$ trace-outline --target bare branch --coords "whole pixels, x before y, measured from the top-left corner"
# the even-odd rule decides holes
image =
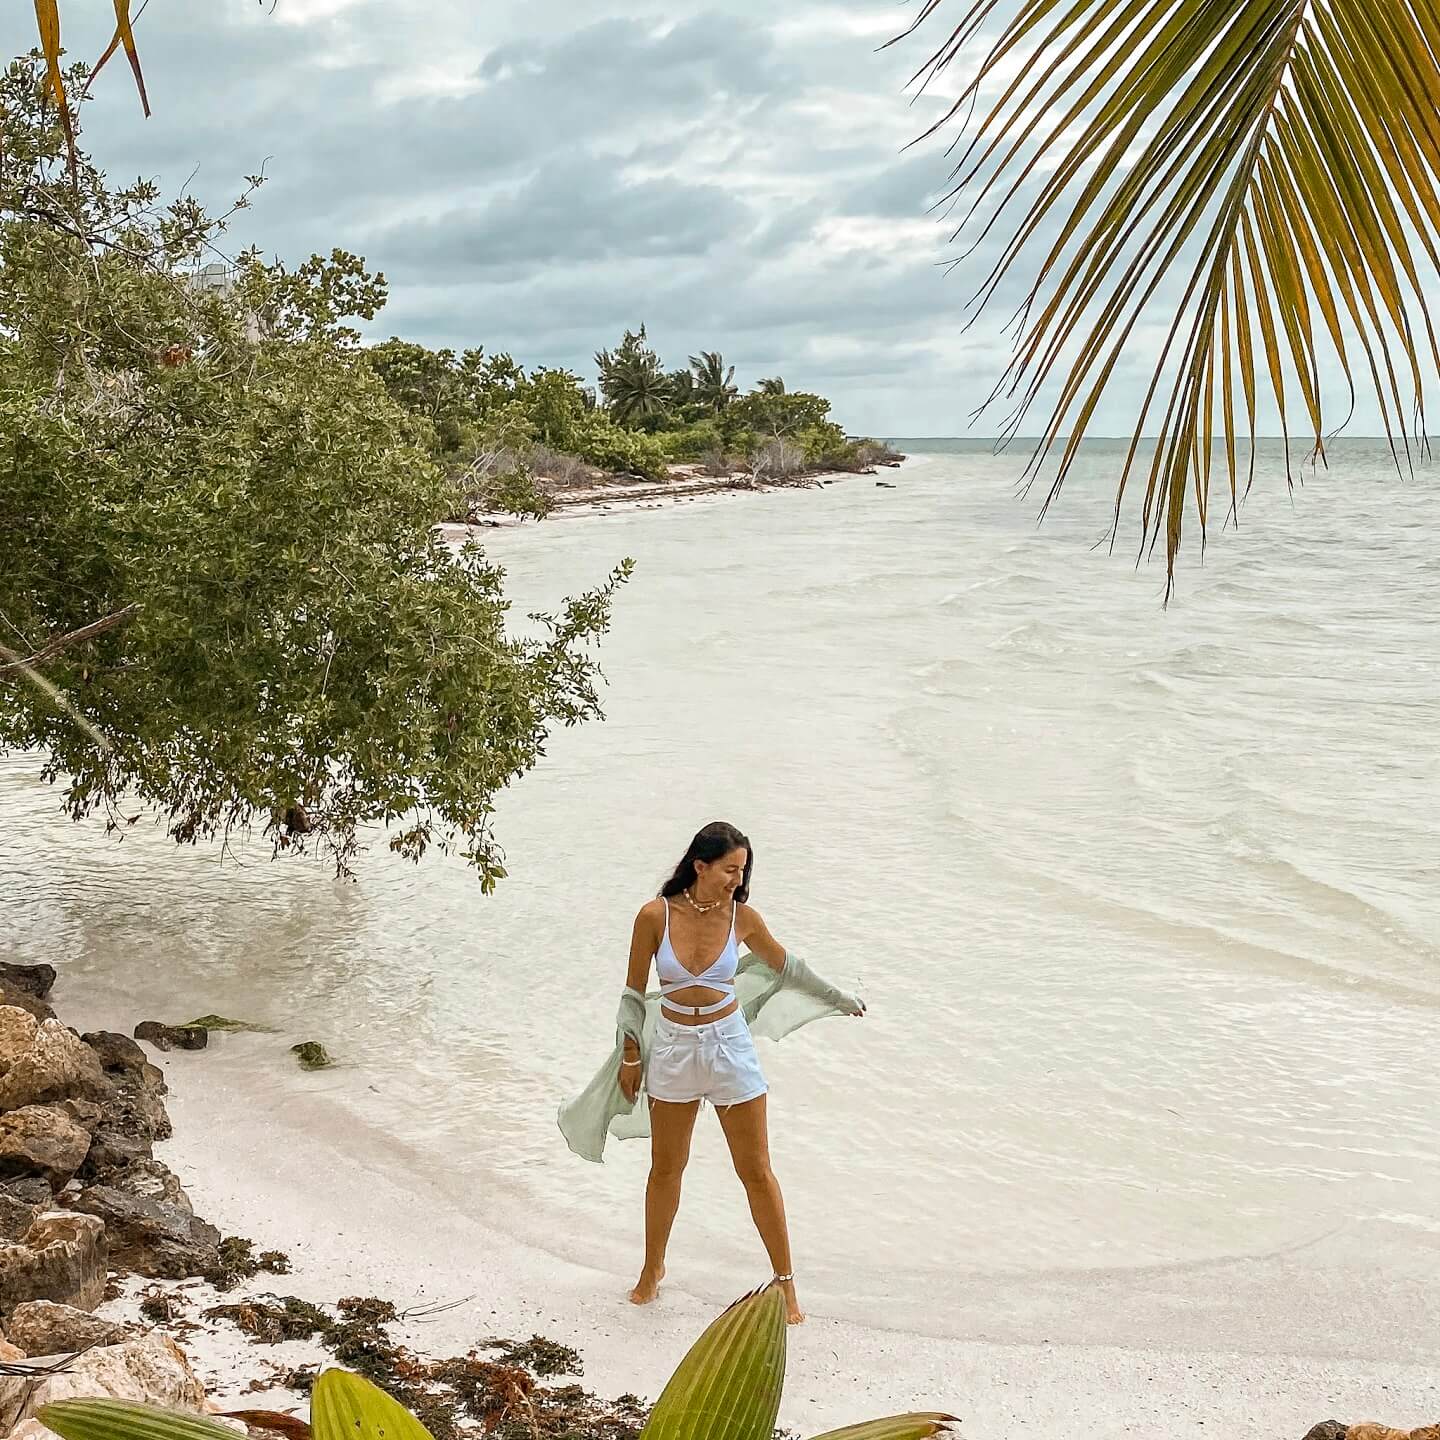
[[[0,665],[0,674],[15,670],[27,670],[50,659],[64,650],[93,638],[120,625],[137,613],[143,607],[135,603],[93,622],[55,638],[27,657],[21,657],[0,642],[0,653],[7,661]]]

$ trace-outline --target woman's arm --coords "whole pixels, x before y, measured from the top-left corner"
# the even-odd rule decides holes
[[[773,936],[757,911],[747,904],[739,906],[737,921],[737,939],[743,942],[773,970],[777,973],[784,970],[786,959],[786,951]]]
[[[864,1002],[823,981],[800,959],[788,956],[786,950],[773,937],[759,914],[747,905],[742,905],[737,916],[737,936],[775,972],[785,974],[787,983],[792,983],[850,1015],[861,1016],[867,1011]]]
[[[647,990],[651,965],[659,943],[658,908],[663,902],[651,901],[641,908],[634,923],[627,972],[627,986],[643,996]],[[634,1037],[627,1035],[623,1041],[619,1080],[621,1091],[632,1104],[638,1095],[642,1077],[640,1048]]]

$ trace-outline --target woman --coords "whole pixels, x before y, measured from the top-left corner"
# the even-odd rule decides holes
[[[654,1300],[665,1272],[665,1252],[677,1209],[696,1116],[702,1100],[714,1105],[755,1223],[785,1297],[789,1324],[805,1319],[796,1294],[783,1198],[770,1164],[767,1124],[766,1084],[736,986],[743,944],[776,976],[767,994],[784,980],[828,1001],[832,1013],[864,1014],[863,1003],[824,984],[778,944],[748,899],[755,854],[747,838],[731,825],[715,821],[698,832],[658,898],[644,905],[635,920],[627,976],[628,993],[645,996],[653,961],[661,992],[647,1057],[642,1049],[643,1029],[623,1026],[617,1080],[626,1102],[633,1106],[644,1084],[649,1096],[652,1158],[646,1193],[644,1265],[629,1299],[641,1306]]]

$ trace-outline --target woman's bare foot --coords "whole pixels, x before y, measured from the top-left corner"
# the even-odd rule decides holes
[[[785,1300],[787,1324],[793,1325],[804,1323],[806,1316],[798,1301],[796,1293],[795,1283],[792,1279],[778,1281]]]
[[[666,1274],[663,1264],[657,1272],[653,1273],[648,1270],[643,1271],[636,1285],[628,1295],[632,1304],[641,1305],[652,1303],[658,1296],[660,1284]]]

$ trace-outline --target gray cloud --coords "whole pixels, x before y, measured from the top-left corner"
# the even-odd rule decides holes
[[[360,251],[389,277],[392,300],[373,330],[435,344],[508,349],[526,363],[564,364],[588,375],[593,352],[641,320],[672,363],[701,348],[723,350],[745,384],[773,372],[830,395],[847,427],[890,433],[954,433],[1008,353],[997,332],[1018,297],[1007,287],[991,320],[963,335],[964,304],[996,252],[987,244],[960,277],[942,273],[944,227],[923,217],[949,174],[943,141],[903,148],[937,113],[937,99],[908,107],[901,87],[937,34],[879,54],[875,46],[906,16],[884,0],[837,0],[787,7],[751,0],[662,6],[657,0],[428,0],[282,0],[275,16],[245,0],[212,0],[204,5],[151,6],[140,36],[156,117],[143,122],[121,66],[102,78],[87,121],[90,140],[111,172],[185,183],[218,207],[264,162],[270,180],[231,238],[292,259],[337,245]],[[66,39],[79,53],[98,52],[107,37],[98,10],[93,35],[73,26]]]
[[[431,283],[440,278],[471,278],[497,268],[505,270],[510,278],[522,278],[542,263],[588,267],[596,262],[698,257],[743,235],[751,223],[748,206],[717,185],[695,185],[673,179],[626,180],[619,164],[564,155],[514,188],[481,205],[383,229],[368,237],[366,249],[392,269],[425,276]]]

